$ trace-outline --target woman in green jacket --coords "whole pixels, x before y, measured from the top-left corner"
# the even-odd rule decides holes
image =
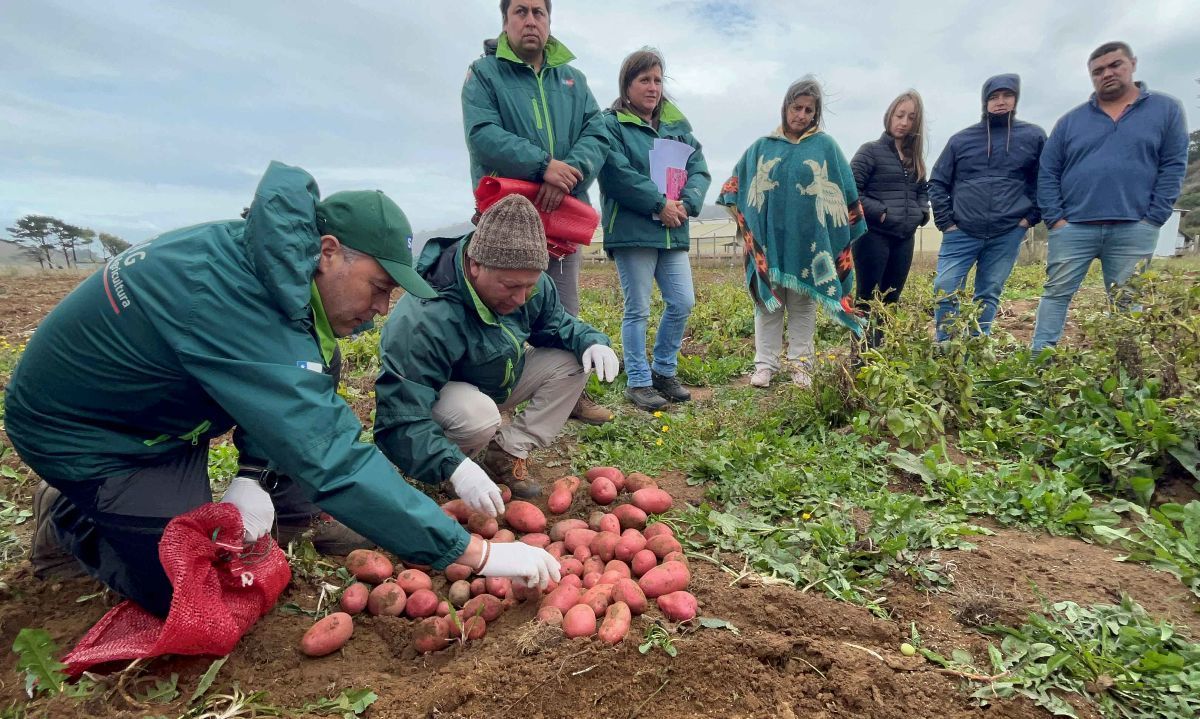
[[[686,118],[663,94],[663,59],[655,49],[642,49],[625,58],[619,74],[620,95],[603,115],[610,140],[610,152],[600,174],[605,250],[616,262],[625,304],[622,326],[622,345],[628,381],[626,396],[637,406],[650,411],[661,409],[668,401],[681,402],[691,398],[676,376],[677,360],[694,297],[688,254],[689,245],[688,218],[698,216],[711,180],[703,154]],[[664,193],[650,176],[650,153],[658,139],[683,143],[693,148],[685,163],[686,178],[675,200]],[[657,282],[666,306],[657,331],[651,365],[646,358],[646,340],[652,283]]]

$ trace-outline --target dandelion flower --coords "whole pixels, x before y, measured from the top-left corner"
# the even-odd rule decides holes
[[[811,519],[811,514],[806,512],[802,514],[802,519],[806,521]]]
[[[656,411],[652,414],[655,418],[659,418],[663,416],[663,413],[660,411]]]
[[[656,442],[656,445],[661,446],[665,443],[664,442],[663,439],[659,438]]]
[[[670,427],[669,426],[664,424],[661,428],[661,431],[665,433],[669,431]]]

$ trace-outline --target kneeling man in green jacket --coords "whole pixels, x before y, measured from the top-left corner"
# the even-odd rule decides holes
[[[45,482],[35,497],[34,565],[43,567],[56,549],[65,550],[91,575],[159,617],[168,614],[173,590],[158,558],[158,544],[168,520],[213,500],[206,470],[209,440],[236,427],[242,458],[252,457],[264,466],[235,478],[223,497],[241,512],[246,541],[255,541],[272,528],[276,506],[295,499],[296,491],[281,492],[280,477],[297,484],[299,495],[361,535],[409,561],[441,569],[454,562],[475,566],[480,575],[512,577],[530,585],[558,578],[558,562],[543,550],[514,542],[489,549],[407,482],[372,444],[361,442],[362,424],[336,392],[337,340],[386,312],[395,287],[404,287],[411,299],[437,296],[412,268],[411,229],[402,211],[380,191],[340,192],[321,200],[314,178],[297,168],[271,163],[243,220],[212,222],[173,231],[126,250],[78,286],[45,319],[31,339],[5,393],[5,429],[18,454]]]
[[[548,264],[545,231],[532,202],[513,194],[483,212],[475,231],[462,238],[434,238],[425,247],[415,269],[439,292],[432,300],[410,295],[401,298],[382,332],[381,373],[376,385],[375,441],[386,456],[409,476],[431,484],[449,480],[467,505],[503,507],[495,481],[508,484],[516,496],[533,497],[542,493],[538,483],[528,478],[526,460],[531,450],[549,445],[565,425],[592,368],[601,381],[612,382],[620,366],[605,334],[564,311],[553,282],[544,272]],[[501,429],[501,413],[527,401],[528,405]],[[482,467],[471,458],[483,449]]]

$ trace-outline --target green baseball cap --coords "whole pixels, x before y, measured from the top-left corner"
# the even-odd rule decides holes
[[[419,298],[430,299],[438,297],[438,293],[413,269],[412,247],[413,241],[411,226],[402,210],[380,190],[345,191],[332,194],[318,203],[316,210],[317,225],[320,235],[333,235],[344,245],[375,258],[396,283],[407,292]]]

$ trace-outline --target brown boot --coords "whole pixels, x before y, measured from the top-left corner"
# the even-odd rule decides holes
[[[483,455],[482,466],[497,483],[508,485],[514,496],[526,499],[539,497],[543,491],[536,481],[528,478],[527,459],[513,456],[500,447],[497,442],[493,439],[486,448]]]
[[[277,540],[280,546],[285,547],[291,542],[303,536],[308,536],[317,552],[323,555],[345,556],[355,549],[375,549],[376,545],[368,539],[323,512],[302,523],[282,523],[278,525]]]
[[[31,544],[30,559],[35,577],[48,580],[61,580],[85,577],[86,573],[75,557],[64,550],[59,541],[50,517],[51,508],[61,493],[42,480],[35,489],[33,496],[33,511],[34,533]]]
[[[596,403],[589,397],[587,393],[583,393],[580,397],[572,411],[570,418],[594,425],[601,425],[611,420],[615,417],[612,412],[606,408]]]

